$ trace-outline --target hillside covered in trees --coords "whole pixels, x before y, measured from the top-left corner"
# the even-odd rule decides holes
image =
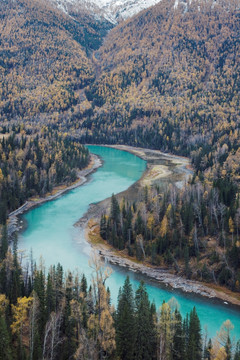
[[[216,2],[210,0],[205,2],[195,1],[178,2],[164,1],[126,21],[115,28],[109,33],[101,48],[92,57],[98,68],[98,75],[94,83],[84,90],[92,112],[86,116],[73,112],[72,118],[83,141],[101,143],[120,143],[157,149],[168,152],[190,156],[195,173],[191,182],[181,190],[171,186],[164,189],[146,189],[141,201],[131,204],[119,204],[115,213],[110,212],[102,216],[100,232],[102,236],[111,245],[141,260],[146,260],[155,265],[167,267],[190,278],[224,285],[235,291],[240,291],[239,285],[240,277],[239,226],[240,133],[240,94],[240,11],[238,2],[223,0]]]
[[[71,138],[66,134],[60,133],[45,126],[38,132],[37,128],[26,129],[22,126],[13,126],[10,133],[5,133],[0,140],[0,224],[5,224],[6,220],[7,214],[21,206],[30,197],[38,195],[42,196],[52,191],[53,187],[62,183],[69,184],[77,179],[77,172],[88,165],[89,161],[89,152],[80,142]]]
[[[172,0],[165,0],[117,26],[106,34],[112,26],[101,19],[96,20],[84,11],[72,12],[70,16],[54,8],[43,0],[36,0],[15,2],[8,0],[1,4],[0,46],[2,57],[0,68],[1,79],[0,100],[1,123],[7,123],[11,120],[30,122],[33,118],[38,122],[51,124],[80,137],[83,142],[104,143],[125,143],[136,146],[148,147],[190,156],[197,173],[201,172],[212,181],[226,173],[233,176],[234,180],[239,181],[239,128],[240,48],[239,5],[237,0],[201,1],[197,0],[176,3]]]
[[[81,121],[82,127],[86,129],[85,140],[103,143],[127,143],[134,146],[148,147],[190,156],[197,171],[206,171],[211,168],[211,172],[218,176],[218,166],[222,166],[225,172],[234,174],[235,179],[239,180],[239,128],[240,48],[239,3],[233,0],[180,2],[176,7],[174,0],[168,1],[164,0],[155,6],[135,16],[112,30],[107,37],[103,45],[95,54],[101,70],[94,84],[86,89],[85,93],[94,110],[93,116]]]
[[[78,102],[82,88],[94,81],[93,65],[87,55],[89,51],[99,47],[103,36],[111,26],[105,22],[101,22],[96,20],[86,12],[78,12],[70,17],[51,6],[51,2],[43,0],[21,0],[17,1],[8,0],[0,2],[0,98],[0,111],[1,121],[8,121],[12,119],[18,121],[36,118],[38,122],[42,121],[48,113],[48,117],[58,118],[60,112],[69,108]]]

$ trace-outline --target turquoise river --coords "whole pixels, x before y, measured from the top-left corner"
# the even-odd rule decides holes
[[[34,259],[38,262],[41,256],[47,268],[52,264],[61,263],[65,269],[84,271],[90,283],[92,270],[89,265],[89,260],[91,252],[91,246],[85,241],[83,230],[73,226],[87,210],[91,203],[97,202],[126,189],[140,178],[146,167],[146,162],[127,152],[100,146],[89,146],[90,151],[100,156],[103,160],[103,166],[90,176],[89,181],[83,185],[68,192],[56,199],[45,203],[29,211],[23,215],[28,227],[19,235],[19,249],[24,250],[27,256],[32,248]],[[138,286],[139,280],[144,279],[147,286],[150,299],[159,307],[163,300],[167,301],[173,297],[178,301],[182,315],[184,315],[196,306],[203,330],[207,327],[208,336],[214,336],[221,325],[228,318],[235,325],[232,333],[236,338],[240,338],[240,309],[219,301],[184,293],[156,283],[124,268],[113,266],[113,273],[107,282],[111,292],[112,301],[116,304],[117,296],[119,288],[124,282],[126,275],[130,276],[134,289]]]

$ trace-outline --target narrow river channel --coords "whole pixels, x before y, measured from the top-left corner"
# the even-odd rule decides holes
[[[45,203],[29,211],[23,215],[23,220],[27,222],[26,230],[19,235],[19,249],[25,251],[27,257],[32,248],[34,258],[38,263],[41,256],[44,261],[46,268],[59,262],[63,265],[64,269],[72,271],[76,269],[81,273],[85,273],[90,284],[92,271],[88,263],[91,252],[91,247],[86,241],[82,230],[73,226],[87,210],[90,204],[97,202],[126,189],[140,178],[146,167],[146,162],[132,154],[116,149],[98,146],[89,146],[90,151],[100,156],[103,160],[103,166],[90,176],[89,181],[83,185],[68,192],[56,199]],[[208,336],[213,337],[224,321],[230,319],[234,326],[233,334],[236,338],[240,338],[240,309],[217,301],[188,294],[159,285],[141,275],[120,267],[112,266],[114,271],[107,283],[111,292],[112,303],[116,304],[119,287],[123,284],[127,274],[130,278],[135,290],[142,278],[146,283],[150,299],[159,307],[163,300],[167,301],[173,297],[178,301],[182,315],[184,315],[196,306],[203,330],[207,326]]]

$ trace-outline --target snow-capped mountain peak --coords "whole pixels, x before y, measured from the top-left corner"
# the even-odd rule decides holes
[[[97,17],[103,17],[114,24],[122,20],[124,20],[136,14],[142,10],[154,5],[160,1],[158,0],[51,0],[57,7],[66,13],[69,13],[73,8],[75,12],[77,9],[86,10],[91,13],[92,13]]]

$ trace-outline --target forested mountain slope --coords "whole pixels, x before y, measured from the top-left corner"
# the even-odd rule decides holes
[[[63,183],[67,184],[71,183],[77,179],[77,172],[88,165],[90,159],[88,150],[77,141],[68,136],[45,126],[39,131],[33,128],[31,130],[18,126],[13,126],[11,134],[4,134],[0,140],[0,224],[4,224],[9,213],[22,205],[25,201],[31,197],[40,195],[42,196],[52,191],[55,186]]]
[[[93,59],[98,70],[98,77],[93,85],[86,87],[85,93],[92,109],[91,116],[73,112],[72,119],[76,122],[83,141],[103,143],[122,143],[152,148],[189,156],[194,166],[195,174],[191,182],[180,190],[170,186],[165,189],[145,188],[145,194],[136,204],[120,205],[114,217],[111,211],[101,218],[100,233],[108,243],[131,256],[146,260],[157,266],[166,266],[186,276],[227,286],[235,291],[239,291],[240,273],[239,214],[240,138],[239,134],[240,118],[240,15],[239,2],[231,1],[193,1],[179,2],[163,1],[113,29],[108,35],[103,45],[94,55]]]
[[[53,7],[44,0],[21,0],[17,2],[8,0],[0,3],[1,22],[0,27],[0,49],[1,53],[0,76],[0,113],[2,123],[8,123],[11,119],[30,122],[34,119],[39,123],[47,122],[78,135],[83,141],[103,143],[126,143],[159,149],[191,156],[197,171],[207,171],[211,168],[211,178],[217,177],[221,171],[232,173],[237,180],[239,173],[239,146],[240,30],[240,13],[238,1],[233,0],[178,2],[165,0],[117,26],[109,32],[102,46],[98,48],[111,25],[105,21],[95,19],[85,11],[80,12],[72,10],[71,16]]]
[[[93,81],[94,74],[91,62],[87,55],[88,50],[99,48],[103,35],[110,26],[106,23],[101,23],[86,13],[78,13],[74,19],[53,8],[46,0],[21,0],[17,1],[7,0],[0,2],[0,103],[0,115],[2,121],[31,119],[41,113],[47,113],[58,112],[66,109],[77,102],[79,95],[77,91]]]
[[[93,86],[87,88],[86,95],[94,110],[94,116],[83,122],[83,127],[87,128],[87,141],[112,142],[121,142],[150,147],[191,156],[198,171],[214,166],[216,158],[223,164],[226,171],[238,172],[239,136],[240,42],[240,21],[239,2],[222,0],[215,2],[211,0],[205,2],[199,1],[186,2],[177,4],[173,1],[164,0],[155,6],[139,14],[113,29],[109,34],[103,45],[95,55],[101,68],[100,76]]]

